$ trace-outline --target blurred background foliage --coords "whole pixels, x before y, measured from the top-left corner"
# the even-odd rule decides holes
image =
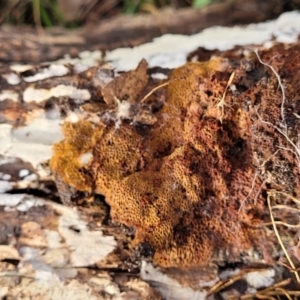
[[[102,19],[111,17],[120,13],[131,14],[135,14],[141,12],[155,13],[159,9],[166,6],[170,6],[174,8],[187,7],[191,7],[200,8],[211,4],[214,2],[231,1],[229,0],[2,0],[0,3],[0,24],[6,23],[16,25],[27,24],[39,27],[50,27],[59,25],[64,26],[69,28],[81,26],[88,23],[94,23]]]

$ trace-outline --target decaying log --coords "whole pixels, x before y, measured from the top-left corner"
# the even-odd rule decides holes
[[[299,94],[300,44],[298,40],[299,28],[287,21],[300,18],[296,12],[285,17],[283,27],[275,20],[277,37],[263,46],[253,46],[251,34],[262,33],[261,43],[266,42],[271,30],[266,23],[256,31],[253,26],[244,28],[244,35],[251,38],[248,46],[229,47],[226,43],[226,50],[205,49],[200,41],[194,44],[193,52],[174,56],[162,67],[154,63],[161,53],[147,52],[144,47],[144,61],[133,52],[111,52],[110,63],[129,71],[120,73],[107,64],[99,52],[81,53],[79,58],[29,65],[2,64],[0,78],[0,297],[23,299],[63,299],[204,299],[216,297],[265,297],[299,293],[299,218],[300,183],[299,178]],[[133,69],[119,63],[127,59],[137,58]],[[173,70],[174,57],[185,65]],[[192,62],[185,64],[181,57],[186,55]]]

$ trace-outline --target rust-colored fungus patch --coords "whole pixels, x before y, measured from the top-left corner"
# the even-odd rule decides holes
[[[295,143],[299,132],[299,103],[300,86],[291,82],[292,75],[286,71],[300,66],[300,59],[292,59],[299,49],[281,49],[282,57],[275,57],[271,49],[260,56],[265,61],[271,61],[283,79],[286,90],[285,119],[281,119],[282,97],[277,78],[269,68],[259,63],[255,55],[247,61],[253,65],[252,69],[245,68],[245,61],[223,59],[219,58],[203,63],[189,63],[175,70],[168,79],[167,96],[165,102],[162,92],[154,94],[143,103],[139,102],[151,84],[143,62],[137,70],[130,73],[130,82],[139,82],[138,95],[127,95],[127,99],[132,99],[129,104],[129,117],[121,118],[121,123],[116,127],[119,106],[101,112],[102,124],[92,124],[88,121],[65,125],[65,140],[55,146],[51,166],[55,174],[59,175],[65,183],[78,190],[103,194],[111,209],[112,219],[136,228],[134,245],[145,242],[149,243],[155,250],[154,260],[162,266],[189,266],[203,264],[213,260],[240,261],[245,254],[252,249],[258,250],[266,261],[270,262],[273,250],[274,236],[267,237],[267,232],[262,224],[269,221],[265,190],[275,189],[299,196],[298,162],[294,149],[280,130],[284,130],[289,138]],[[78,161],[78,156],[87,151],[93,151],[92,162],[82,168]],[[153,123],[139,122],[133,117],[144,110],[155,118]],[[118,97],[124,94],[121,86],[115,82],[110,84],[118,91]],[[127,88],[127,73],[116,79]],[[224,108],[219,105],[226,89]],[[113,98],[103,99],[110,105]],[[283,120],[287,127],[282,129]]]
[[[63,131],[66,139],[60,143],[54,145],[55,156],[50,163],[51,168],[57,172],[65,183],[76,188],[80,191],[85,191],[92,192],[92,187],[90,184],[92,180],[91,174],[86,166],[80,162],[80,156],[92,150],[96,143],[102,132],[102,128],[98,125],[97,129],[91,122],[79,121],[75,123],[66,123],[63,128]]]

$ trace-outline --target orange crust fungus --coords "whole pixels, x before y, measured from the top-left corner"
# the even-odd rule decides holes
[[[130,114],[116,127],[112,117],[93,125],[88,121],[65,125],[65,140],[56,145],[51,163],[52,170],[68,184],[79,190],[103,194],[111,209],[112,219],[136,228],[134,245],[145,242],[149,243],[155,250],[154,260],[164,267],[202,265],[210,261],[241,261],[244,254],[255,248],[263,256],[272,256],[265,228],[258,226],[267,220],[266,197],[264,191],[268,188],[279,188],[281,178],[271,175],[277,163],[284,167],[297,161],[292,153],[278,155],[277,146],[289,147],[288,143],[275,128],[280,111],[281,95],[276,86],[276,77],[253,56],[254,69],[250,71],[243,68],[244,64],[219,58],[203,63],[189,63],[175,70],[168,79],[167,98],[163,100],[164,90],[154,94],[143,103],[139,102],[153,84],[146,74],[146,68],[138,70],[138,77],[144,76],[142,82],[144,92],[139,87],[139,95],[133,98],[134,86],[127,96],[130,101]],[[148,114],[153,114],[157,121],[150,124],[144,124],[134,121],[134,116],[148,105]],[[284,189],[294,194],[299,190],[295,170],[287,170],[282,176],[290,177],[290,185]],[[83,172],[77,158],[85,151],[92,151],[93,159]],[[114,108],[101,113],[103,117],[108,112],[117,117],[117,105],[112,105],[113,97],[106,103]],[[225,100],[223,116],[218,104],[223,96]],[[228,80],[234,71],[232,82],[224,95]],[[289,122],[299,123],[290,113]],[[263,57],[268,60],[273,54],[266,52]],[[132,82],[135,75],[133,71],[129,74]],[[118,81],[126,82],[126,74]],[[288,156],[285,163],[281,161],[284,155]],[[273,127],[260,120],[274,123]],[[290,76],[286,74],[287,82]]]
[[[50,168],[56,172],[67,185],[69,185],[81,191],[85,191],[92,192],[92,187],[90,184],[92,179],[91,175],[88,171],[88,168],[80,163],[80,156],[89,151],[92,151],[97,139],[97,135],[101,136],[100,132],[102,128],[93,126],[90,122],[80,121],[74,123],[69,122],[64,125],[63,130],[65,136],[65,140],[59,143],[54,145],[54,155],[50,162]]]

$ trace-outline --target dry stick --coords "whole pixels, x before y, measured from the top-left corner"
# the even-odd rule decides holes
[[[271,208],[273,209],[285,209],[297,212],[299,213],[300,211],[300,209],[292,207],[290,207],[286,205],[276,205]]]
[[[239,274],[234,277],[229,279],[230,280],[224,281],[219,282],[209,290],[208,295],[216,294],[217,293],[221,291],[227,287],[231,285],[237,281],[243,278],[244,274]]]
[[[157,90],[168,85],[169,83],[170,82],[166,82],[154,88],[145,96],[143,98],[140,102],[141,103],[145,102],[146,99],[150,96]]]
[[[272,211],[272,209],[270,201],[270,195],[275,193],[273,192],[275,191],[268,191],[267,194],[267,201],[270,214],[270,216],[273,226],[274,231],[280,245],[290,265],[292,269],[293,274],[294,273],[298,283],[300,283],[300,279],[299,275],[296,270],[295,266],[288,253],[282,241],[277,229]]]
[[[274,296],[287,295],[281,291],[279,290],[281,289],[275,289],[275,291],[271,291],[267,293],[268,295],[272,296],[272,295]],[[287,291],[285,290],[286,293],[288,293],[288,295],[293,296],[300,296],[300,291]],[[297,299],[299,298],[295,298],[293,299]],[[242,297],[241,299],[243,299]]]
[[[274,224],[278,225],[281,225],[285,226],[289,228],[300,228],[300,224],[296,225],[289,224],[282,221],[275,221]],[[267,222],[269,223],[264,223],[259,226],[266,226],[273,225],[273,223],[272,222]]]
[[[252,299],[258,296],[256,295],[260,295],[267,294],[272,295],[272,293],[276,293],[273,291],[276,290],[276,289],[289,284],[290,282],[290,278],[289,278],[285,280],[275,284],[274,285],[267,288],[256,293],[257,294],[250,293],[252,294],[248,294],[241,296],[241,300]]]
[[[267,295],[256,294],[256,298],[264,300],[274,300],[276,299],[272,297]]]
[[[208,296],[219,292],[231,285],[237,281],[244,278],[244,275],[254,271],[258,271],[256,270],[258,269],[250,268],[240,272],[240,273],[227,280],[220,281],[218,282],[213,286],[211,288],[208,293]]]
[[[279,264],[285,267],[291,271],[291,267],[284,263],[285,262],[280,261]],[[300,267],[296,268],[295,271],[298,271],[296,272],[300,271]],[[299,292],[300,294],[300,291]]]
[[[289,300],[293,300],[292,299],[286,290],[285,290],[281,288],[277,288],[276,290],[275,288],[275,292],[276,292],[280,291],[279,292],[281,291]]]

